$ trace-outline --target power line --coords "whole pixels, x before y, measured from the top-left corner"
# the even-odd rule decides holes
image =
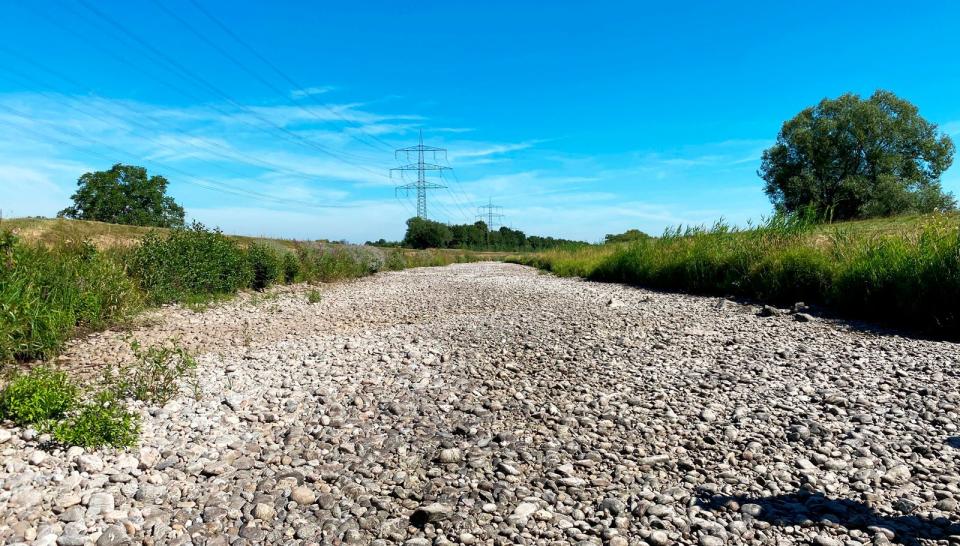
[[[234,32],[230,28],[201,5],[194,0],[188,0],[193,6],[235,41],[246,49],[290,85],[319,106],[335,116],[348,123],[353,123],[338,112],[317,100],[312,93],[280,69],[251,45]],[[392,150],[393,146],[374,135],[368,133],[367,137],[379,143],[386,149]],[[373,148],[378,147],[352,134],[351,137]]]
[[[314,204],[280,198],[270,195],[243,189],[236,189],[215,181],[204,180],[178,168],[153,160],[149,160],[153,164],[186,177],[185,182],[213,191],[232,194],[244,197],[252,197],[273,202],[311,208],[355,208],[359,205],[324,205]],[[87,142],[91,142],[116,153],[121,157],[128,153],[120,149],[92,138],[87,135],[61,127],[57,127],[58,130]],[[77,147],[72,143],[44,134],[31,128],[13,124],[0,119],[0,122],[19,131],[24,131],[66,146]],[[0,110],[6,111],[19,118],[29,121],[36,121],[25,113],[5,105],[0,105]],[[112,158],[100,153],[87,150],[87,152],[105,159],[111,163],[116,161],[116,157]],[[45,125],[51,125],[45,121]]]
[[[168,132],[168,136],[174,140],[188,146],[196,147],[203,151],[226,160],[266,169],[287,176],[312,180],[316,180],[316,176],[304,172],[292,170],[259,160],[238,154],[232,149],[212,141],[203,141],[204,146],[200,146],[197,142],[184,139],[173,133]],[[44,91],[35,87],[35,92],[64,107],[81,113],[103,123],[117,127],[118,125],[109,123],[103,116],[106,112],[101,110],[81,108],[74,102],[63,100],[58,94]],[[148,131],[162,130],[162,125],[157,119],[145,112],[140,111],[121,103],[112,103],[135,115],[124,122]],[[6,72],[35,85],[50,86],[20,71],[8,68]],[[78,83],[70,78],[56,73],[42,66],[37,66],[79,87]],[[150,127],[138,121],[136,116],[142,116],[154,122],[158,127]],[[176,151],[172,148],[163,146],[153,142],[156,147],[172,151]],[[240,176],[247,176],[234,169],[232,172]],[[0,46],[0,50],[11,53],[11,51]],[[227,150],[222,152],[216,150]]]
[[[129,31],[118,22],[86,0],[78,0],[78,2],[97,17],[106,22],[166,64],[181,75],[196,82],[222,98],[239,110],[272,127],[298,142],[333,158],[379,176],[385,176],[381,173],[343,158],[349,154],[340,154],[333,152],[274,122],[268,118],[248,108],[235,100],[228,94],[202,77],[192,72],[177,61],[151,45],[135,34]]]

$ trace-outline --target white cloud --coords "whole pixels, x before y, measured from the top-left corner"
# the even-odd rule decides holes
[[[291,97],[296,99],[325,94],[334,90],[335,86],[315,86],[302,89],[296,89],[290,92]]]

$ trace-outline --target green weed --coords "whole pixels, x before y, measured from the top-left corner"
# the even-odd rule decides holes
[[[253,243],[247,249],[247,256],[251,272],[251,282],[250,287],[256,290],[261,291],[278,280],[283,272],[281,259],[277,252],[269,246],[263,243]]]
[[[105,372],[104,384],[119,398],[129,397],[161,406],[180,393],[179,380],[192,376],[197,365],[195,358],[175,340],[171,340],[167,343],[144,347],[137,341],[130,342],[134,357],[134,362],[115,369],[108,367]]]
[[[139,417],[127,409],[122,399],[118,398],[115,393],[106,390],[99,393],[77,411],[56,424],[52,428],[54,438],[62,444],[93,448],[108,446],[118,448],[134,446],[139,438],[140,426]]]
[[[26,373],[15,376],[0,393],[0,417],[11,420],[19,426],[36,425],[44,426],[48,422],[62,417],[77,405],[78,389],[69,379],[64,372],[50,368],[39,366]]]
[[[320,291],[315,289],[311,289],[307,294],[307,299],[308,303],[312,304],[316,304],[322,302],[322,295]]]

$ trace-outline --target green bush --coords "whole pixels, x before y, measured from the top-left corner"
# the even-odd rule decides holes
[[[300,274],[301,265],[296,253],[287,251],[283,255],[282,261],[283,279],[284,283],[289,284],[294,283],[299,278]]]
[[[363,247],[333,246],[302,246],[297,249],[303,278],[308,282],[325,282],[362,277],[378,271],[382,266],[382,258],[377,251]]]
[[[112,391],[106,390],[97,394],[94,399],[84,405],[75,413],[70,415],[53,426],[53,436],[60,443],[88,448],[107,446],[119,448],[136,445],[140,430],[139,417],[127,409],[125,404]]]
[[[307,299],[308,303],[312,304],[316,304],[322,302],[322,295],[319,290],[313,289],[307,293]]]
[[[142,306],[142,298],[134,282],[128,278],[119,262],[85,242],[63,244],[53,248],[21,243],[12,233],[0,231],[0,361],[27,360],[51,357],[78,328],[99,329],[121,320]]]
[[[78,389],[68,378],[64,372],[41,366],[33,369],[28,373],[15,376],[0,394],[0,417],[10,420],[21,426],[32,425],[44,425],[48,422],[62,417],[77,404]]]
[[[234,293],[239,289],[250,285],[252,274],[246,254],[234,241],[226,237],[218,230],[209,230],[198,222],[187,228],[172,230],[167,235],[153,232],[144,237],[140,245],[132,254],[130,262],[130,271],[147,293],[151,302],[158,304],[172,302],[199,302]]]
[[[247,249],[247,256],[251,272],[251,282],[250,287],[256,290],[261,291],[277,281],[281,274],[281,259],[275,250],[267,245],[262,243],[253,243]]]
[[[131,397],[137,400],[163,405],[180,392],[179,381],[186,376],[192,374],[197,365],[195,358],[185,349],[179,346],[175,339],[166,344],[153,345],[143,348],[136,340],[130,344],[135,358],[133,363],[122,366],[115,370],[108,366],[105,375],[105,384],[119,398]]]
[[[399,249],[393,249],[388,252],[385,262],[385,269],[391,271],[397,271],[405,269],[407,266],[407,262],[403,251]]]

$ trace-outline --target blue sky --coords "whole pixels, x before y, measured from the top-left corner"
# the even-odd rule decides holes
[[[583,2],[237,2],[190,0],[4,2],[0,28],[0,206],[6,215],[52,215],[67,205],[79,174],[121,162],[142,165],[172,181],[170,191],[195,219],[239,234],[358,240],[401,237],[414,197],[396,196],[388,170],[398,164],[389,148],[413,145],[421,129],[427,143],[448,148],[449,188],[429,194],[429,216],[442,221],[470,222],[487,199],[504,206],[505,222],[526,232],[591,240],[633,227],[657,234],[670,224],[711,222],[721,216],[739,224],[770,213],[757,171],[761,151],[772,143],[782,122],[825,97],[887,89],[918,104],[921,114],[955,137],[960,136],[960,3],[951,2],[803,2],[680,3]],[[943,186],[960,195],[958,167],[946,173]]]

